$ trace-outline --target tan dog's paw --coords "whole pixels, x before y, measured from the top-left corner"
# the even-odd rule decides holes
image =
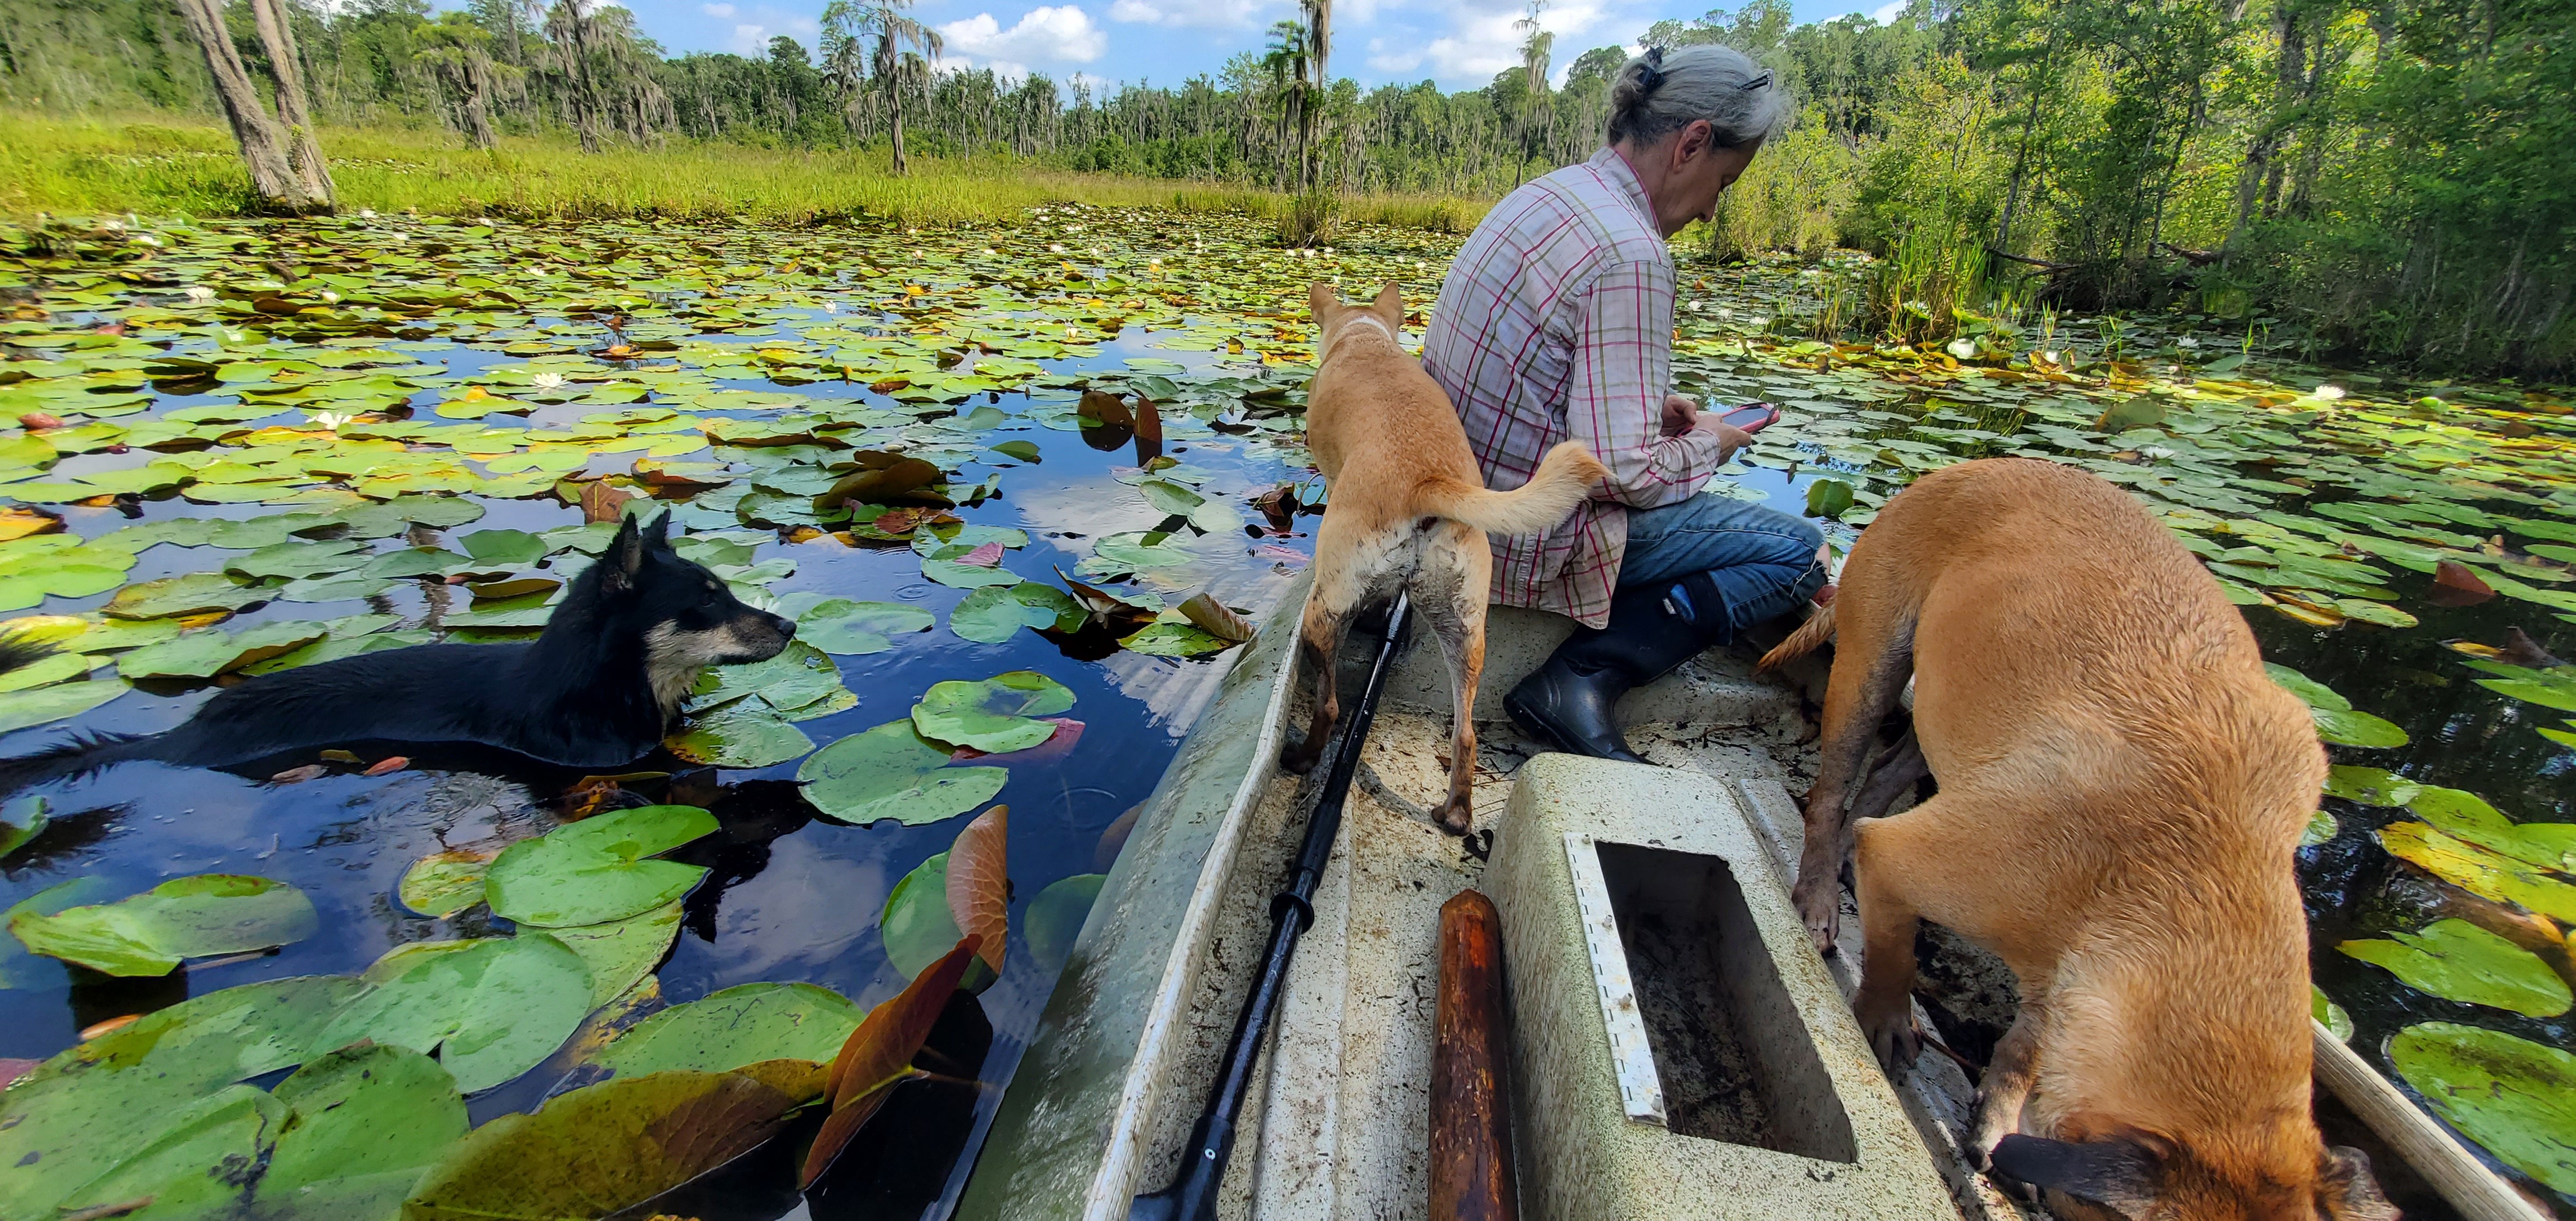
[[[1452,835],[1465,836],[1472,830],[1473,810],[1471,805],[1466,799],[1453,797],[1432,810],[1434,823],[1444,831]]]

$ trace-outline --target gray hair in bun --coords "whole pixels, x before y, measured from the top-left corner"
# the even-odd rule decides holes
[[[1731,148],[1765,139],[1779,127],[1787,112],[1787,98],[1774,73],[1733,48],[1717,45],[1695,45],[1669,49],[1655,47],[1625,64],[1613,82],[1607,140],[1614,144],[1626,139],[1649,146],[1698,120],[1712,123],[1717,146]]]

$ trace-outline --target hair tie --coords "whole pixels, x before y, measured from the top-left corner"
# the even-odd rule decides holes
[[[1651,48],[1645,53],[1637,76],[1639,88],[1639,100],[1653,93],[1665,81],[1666,76],[1661,67],[1664,52],[1662,47]]]
[[[1762,88],[1771,84],[1773,80],[1773,72],[1766,70],[1753,79],[1740,86],[1739,91],[1749,92]]]

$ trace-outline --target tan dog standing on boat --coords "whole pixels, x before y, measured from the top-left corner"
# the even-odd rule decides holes
[[[1313,582],[1300,625],[1303,658],[1317,685],[1313,719],[1302,741],[1284,748],[1282,766],[1301,774],[1314,765],[1339,714],[1333,660],[1350,614],[1360,605],[1409,592],[1414,612],[1440,643],[1452,674],[1453,724],[1450,791],[1434,815],[1444,830],[1463,835],[1470,827],[1475,748],[1472,708],[1484,654],[1484,617],[1490,582],[1489,532],[1509,535],[1542,532],[1562,522],[1608,472],[1576,441],[1557,445],[1525,486],[1505,493],[1486,489],[1452,402],[1397,340],[1404,316],[1400,288],[1390,282],[1369,307],[1344,305],[1330,286],[1317,281],[1309,293],[1318,333],[1318,370],[1310,390],[1306,419],[1309,448],[1327,480],[1330,501],[1317,535]]]
[[[2017,975],[2022,1006],[1984,1076],[1975,1141],[2004,1175],[2133,1220],[2394,1221],[2359,1152],[2326,1148],[2312,1119],[2307,932],[2292,854],[2317,804],[2326,763],[2304,704],[2269,680],[2250,630],[2196,558],[2118,487],[2077,469],[2028,459],[1965,462],[1925,476],[1890,501],[1854,546],[1833,603],[1763,661],[1767,667],[1836,639],[1796,897],[1811,933],[1829,947],[1849,821],[1842,810],[1878,728],[1913,675],[1915,739],[1940,791],[1908,812],[1858,824],[1855,884],[1865,945],[1856,1015],[1892,1076],[1909,1067],[1919,1046],[1910,1006],[1918,919],[1934,920],[2000,955]],[[1894,797],[1873,784],[1862,806]]]

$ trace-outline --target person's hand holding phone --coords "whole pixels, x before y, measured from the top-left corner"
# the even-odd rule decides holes
[[[1692,397],[1676,394],[1668,394],[1664,400],[1661,423],[1661,435],[1667,438],[1679,436],[1691,431],[1699,419],[1698,404]]]

